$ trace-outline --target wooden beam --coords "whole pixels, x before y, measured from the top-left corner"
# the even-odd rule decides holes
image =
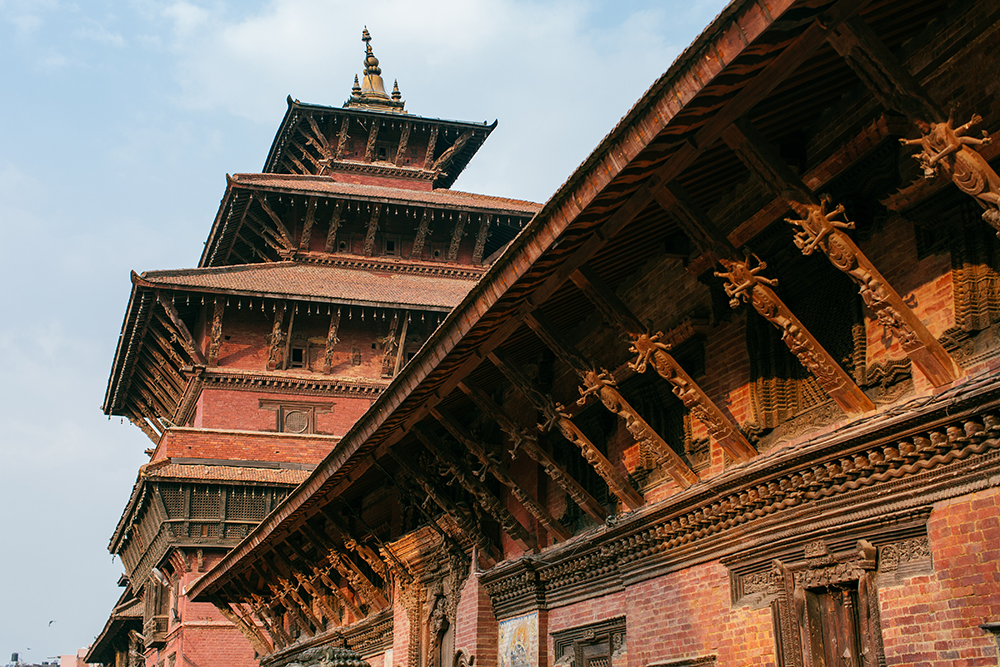
[[[597,396],[605,407],[622,418],[628,431],[637,442],[646,444],[656,455],[659,463],[681,487],[685,488],[697,482],[698,478],[684,460],[641,416],[618,391],[615,382],[608,372],[590,365],[576,349],[562,338],[555,327],[538,311],[526,317],[525,322],[551,350],[573,369],[583,381],[580,391],[581,397],[577,403],[582,404],[591,395]]]
[[[332,360],[335,346],[339,343],[338,333],[340,321],[340,307],[338,307],[331,315],[330,323],[326,340],[323,365],[322,369],[323,373],[328,374],[332,373]]]
[[[260,207],[269,217],[274,224],[280,235],[282,243],[288,252],[294,250],[295,246],[292,240],[292,235],[280,218],[267,203],[265,197],[257,197],[256,200]]]
[[[485,250],[485,246],[493,216],[494,215],[489,213],[483,215],[477,235],[473,255],[473,264],[481,264]]]
[[[432,439],[420,426],[414,426],[410,431],[451,473],[458,482],[470,495],[474,497],[483,510],[499,523],[504,532],[521,548],[527,551],[534,550],[536,543],[534,536],[502,503],[471,470],[460,455],[450,451],[446,444]]]
[[[486,554],[491,554],[494,559],[500,556],[496,547],[482,531],[479,526],[476,517],[464,508],[460,507],[446,495],[440,492],[438,488],[418,465],[411,461],[409,457],[403,452],[390,449],[387,455],[396,463],[402,474],[409,478],[421,488],[427,496],[446,514],[452,518],[463,533]]]
[[[334,204],[333,210],[328,228],[324,251],[328,253],[332,253],[336,251],[337,245],[336,238],[341,220],[343,201],[338,199]]]
[[[275,305],[274,317],[272,325],[272,330],[269,339],[267,370],[274,370],[284,367],[284,345],[285,335],[282,330],[283,321],[286,308],[286,303],[283,301],[278,301]]]
[[[527,378],[507,358],[502,349],[498,348],[488,355],[491,362],[498,368],[511,384],[527,397],[537,410],[546,416],[547,422],[538,428],[546,430],[554,426],[570,442],[579,448],[584,458],[606,482],[611,492],[631,511],[643,506],[644,499],[599,449],[571,420],[560,404],[536,389]]]
[[[157,300],[171,321],[178,336],[185,350],[191,357],[195,364],[204,365],[208,365],[206,360],[190,332],[178,313],[173,304],[164,296],[163,292],[157,290],[156,295]]]
[[[884,107],[898,111],[912,119],[928,122],[942,122],[947,119],[939,107],[911,74],[877,36],[862,18],[856,16],[847,20],[832,30],[827,40],[855,72],[873,95]]]
[[[759,275],[766,267],[766,263],[758,261],[757,267],[751,267],[748,259],[744,261],[722,259],[724,271],[714,274],[727,280],[725,290],[730,299],[730,305],[735,308],[742,302],[749,302],[757,312],[782,332],[782,340],[805,368],[813,374],[821,388],[849,415],[859,415],[875,410],[875,405],[771,289],[778,282]]]
[[[439,409],[432,409],[430,413],[456,440],[475,455],[492,476],[509,488],[512,495],[532,514],[554,539],[565,542],[573,534],[563,526],[530,494],[505,470],[490,457],[484,446],[469,433],[462,424],[449,414]]]
[[[311,154],[307,148],[293,138],[289,139],[289,145],[300,151],[303,157],[313,165],[313,169],[309,170],[311,174],[318,174],[325,166],[322,162]],[[316,143],[314,142],[309,142],[307,137],[307,143]],[[291,156],[290,151],[287,155]]]
[[[406,154],[410,134],[412,127],[412,123],[409,121],[405,121],[402,125],[400,138],[394,162],[395,166],[401,166]]]
[[[456,262],[462,238],[464,234],[464,229],[469,217],[468,212],[459,212],[457,221],[453,230],[447,256],[447,262]]]
[[[252,212],[249,212],[245,220],[245,226],[259,236],[264,242],[269,247],[273,250],[280,259],[292,249],[286,245],[278,233],[271,229]]]
[[[248,620],[244,617],[242,610],[238,611],[239,607],[235,604],[229,604],[220,601],[216,601],[215,606],[226,619],[240,630],[249,642],[257,654],[262,657],[271,653],[274,649],[258,630],[256,624],[252,619]]]
[[[423,165],[423,169],[428,170],[432,169],[434,160],[433,156],[439,131],[438,125],[435,125],[431,127]]]
[[[659,375],[670,383],[673,392],[682,402],[691,415],[700,420],[733,461],[744,462],[754,457],[757,452],[736,426],[709,397],[692,378],[668,352],[668,346],[658,341],[663,337],[662,332],[654,334],[650,332],[620,298],[603,281],[592,269],[585,265],[571,275],[571,279],[610,323],[616,325],[628,335],[632,342],[630,350],[638,355],[637,360],[629,366],[642,374],[650,361]]]
[[[127,418],[133,425],[141,429],[154,444],[158,443],[160,434],[155,431],[147,420],[142,415],[130,410]]]
[[[281,603],[303,622],[304,630],[309,630],[308,634],[312,635],[322,630],[325,626],[315,616],[310,607],[298,594],[287,578],[277,568],[273,550],[272,557],[268,559],[268,554],[261,554],[259,559],[274,575],[277,584],[273,583],[268,579],[264,579],[268,587]]]
[[[846,220],[842,205],[828,210],[828,201],[819,201],[751,124],[744,119],[725,130],[724,139],[751,170],[764,169],[757,175],[785,199],[800,217],[786,219],[789,223],[802,228],[793,239],[805,256],[819,249],[836,268],[844,273],[858,285],[864,302],[876,315],[879,321],[897,336],[904,351],[936,388],[960,378],[964,374],[944,348],[854,242],[841,229],[854,227],[854,223]]]
[[[713,253],[717,256],[735,256],[735,250],[728,240],[715,223],[688,194],[676,180],[655,191],[654,197],[661,207],[670,212],[697,249],[702,253]]]
[[[374,203],[372,206],[372,213],[367,228],[366,236],[364,244],[364,254],[369,257],[374,255],[375,236],[378,226],[382,203]]]
[[[466,128],[450,147],[445,150],[435,161],[431,169],[433,171],[444,171],[449,165],[454,158],[462,149],[465,145],[473,136],[473,130]]]
[[[370,608],[378,610],[386,608],[390,603],[380,587],[373,582],[358,566],[343,549],[332,540],[324,538],[304,522],[300,528],[309,539],[316,540],[333,556],[349,571],[348,579],[353,589],[365,599]],[[375,555],[375,562],[369,561],[369,557],[359,552],[360,555],[380,578],[387,583],[388,579],[385,575],[385,563]],[[294,550],[300,558],[307,558],[291,541],[286,541],[287,545]],[[383,574],[378,573],[379,568],[383,569]]]
[[[408,329],[408,325],[410,320],[410,311],[403,311],[403,322],[397,352],[395,356],[395,360],[392,375],[393,378],[398,374],[403,364],[403,358],[405,354],[405,346]]]
[[[572,477],[560,463],[539,444],[537,435],[523,428],[512,419],[481,389],[467,379],[459,384],[459,389],[466,393],[482,412],[499,425],[511,440],[514,449],[522,450],[542,467],[551,479],[563,489],[583,511],[599,522],[603,522],[607,516],[607,511],[576,479]]]
[[[409,257],[412,258],[420,259],[423,251],[423,247],[430,230],[431,214],[431,209],[424,209],[414,240]]]
[[[369,136],[368,136],[364,161],[370,163],[374,160],[375,147],[380,126],[380,120],[373,118],[370,121],[369,132]]]
[[[390,325],[389,330],[383,342],[383,355],[381,367],[381,377],[392,377],[396,359],[397,343],[396,335],[399,324],[399,310],[394,310]]]
[[[338,139],[337,146],[333,160],[339,160],[343,159],[349,137],[350,119],[349,117],[344,117],[340,119],[340,128],[338,134]]]
[[[217,296],[213,298],[213,309],[210,334],[209,350],[207,359],[208,365],[215,366],[217,365],[222,342],[223,332],[223,318],[226,302],[226,296],[221,297]]]
[[[299,250],[308,252],[311,239],[312,230],[315,222],[315,215],[318,202],[318,198],[314,196],[310,196],[308,200],[306,213],[300,238],[299,245]]]

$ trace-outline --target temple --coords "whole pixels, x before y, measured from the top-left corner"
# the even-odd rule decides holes
[[[302,485],[270,495],[273,511],[186,575],[162,559],[155,573],[137,569],[131,583],[156,591],[156,577],[184,577],[185,600],[231,619],[265,667],[666,667],[718,665],[843,666],[997,664],[1000,619],[1000,190],[996,72],[1000,64],[1000,6],[987,0],[734,0],[650,88],[529,222],[497,228],[497,252],[449,251],[441,267],[481,273],[446,309],[439,325],[426,327],[366,411],[334,436]],[[365,74],[346,107],[313,124],[299,119],[314,109],[292,104],[261,180],[368,179],[384,129],[409,118],[367,55]],[[197,276],[314,268],[299,231],[323,221],[304,194],[284,188],[240,194],[252,178],[232,180]],[[188,304],[166,276],[147,274],[137,284],[112,382],[138,422],[157,396],[136,369],[131,394],[117,377],[142,337],[128,333],[143,290],[160,290],[158,326],[185,318],[211,353],[213,296]],[[144,420],[173,466],[186,465],[174,443],[207,424],[211,400],[171,403],[195,428]],[[280,341],[272,356],[261,346],[257,364],[285,368],[295,333],[266,301],[261,334]],[[180,372],[205,395],[238,390],[214,378],[231,372],[187,359],[179,341]],[[364,207],[350,262],[404,263],[375,253],[380,226]],[[320,369],[285,371],[313,381],[315,403],[334,402],[342,382]],[[424,157],[412,196],[456,196],[434,188],[437,159]],[[239,443],[282,437],[317,443],[319,435],[256,432],[234,436]],[[338,123],[362,111],[378,115],[358,137]],[[477,129],[454,138],[451,167],[473,146]],[[263,419],[264,399],[236,411],[239,419]],[[416,122],[407,138],[442,136]],[[153,506],[154,493],[139,493],[130,507]],[[321,146],[347,165],[327,167]],[[405,163],[385,173],[402,183]],[[176,543],[191,564],[197,549]]]
[[[696,665],[996,665],[1000,594],[996,563],[1000,554],[1000,278],[998,146],[989,138],[1000,126],[1000,102],[993,83],[1000,60],[1000,5],[984,0],[734,0],[658,80],[506,248],[368,410],[314,470],[264,521],[188,589],[190,595],[238,617],[266,667],[366,661],[372,667],[632,667]]]
[[[153,442],[109,547],[124,563],[123,593],[86,660],[114,667],[252,666],[267,652],[245,639],[246,622],[238,613],[190,600],[186,590],[257,526],[309,475],[405,367],[444,318],[465,297],[497,255],[540,208],[538,204],[448,189],[496,125],[432,119],[406,113],[398,86],[387,94],[366,28],[364,78],[341,109],[291,101],[261,174],[230,175],[198,268],[132,273],[132,289],[103,407],[106,414],[126,417]],[[391,518],[367,516],[377,530]],[[336,608],[358,611],[351,599]]]

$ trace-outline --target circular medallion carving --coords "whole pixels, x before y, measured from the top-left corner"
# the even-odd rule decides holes
[[[301,433],[305,432],[309,425],[309,417],[305,412],[299,411],[286,411],[284,421],[284,431],[291,433]]]

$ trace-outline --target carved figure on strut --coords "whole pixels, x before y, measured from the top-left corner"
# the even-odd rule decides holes
[[[751,301],[754,287],[760,284],[770,287],[775,287],[778,283],[777,279],[770,279],[759,275],[768,265],[755,254],[746,253],[746,261],[723,259],[719,260],[725,270],[721,272],[714,272],[714,276],[723,278],[727,281],[724,287],[725,293],[730,299],[730,306],[734,308],[738,307],[741,301],[747,302]],[[749,260],[751,255],[756,261],[758,266],[751,268]]]
[[[837,229],[855,229],[855,223],[847,220],[844,214],[845,210],[843,204],[838,204],[831,210],[827,209],[832,202],[828,196],[823,195],[819,204],[805,203],[792,200],[790,204],[792,208],[801,218],[786,218],[787,222],[802,229],[795,236],[793,240],[796,246],[802,251],[803,255],[809,256],[823,243],[825,239]],[[844,218],[839,220],[835,218]]]

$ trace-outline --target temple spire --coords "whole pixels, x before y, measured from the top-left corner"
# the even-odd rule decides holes
[[[361,106],[389,111],[403,112],[404,103],[398,88],[398,83],[394,83],[393,91],[391,97],[386,91],[378,60],[374,55],[371,43],[372,38],[365,25],[361,38],[365,45],[364,71],[360,86],[356,77],[350,100],[344,106],[349,107],[356,107]]]

